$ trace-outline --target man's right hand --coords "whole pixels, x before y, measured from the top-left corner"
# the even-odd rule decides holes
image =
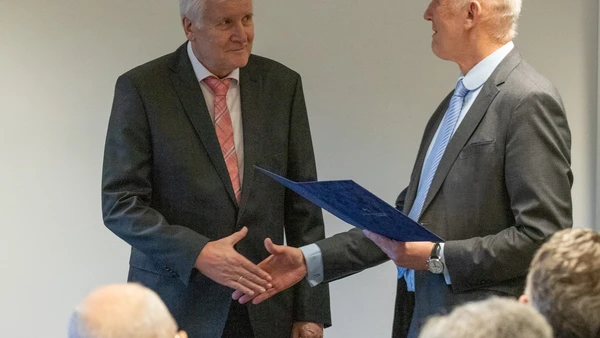
[[[265,247],[271,255],[261,262],[258,266],[270,274],[273,278],[272,282],[273,287],[268,289],[264,293],[252,295],[247,293],[240,289],[238,289],[232,294],[232,298],[243,304],[251,300],[253,304],[257,304],[284,290],[289,288],[297,283],[307,275],[307,268],[303,253],[300,249],[286,246],[273,244],[268,237],[265,241]]]
[[[200,253],[196,261],[195,266],[200,272],[217,283],[227,286],[233,289],[240,290],[249,295],[255,296],[256,294],[263,293],[272,286],[270,282],[272,279],[270,275],[240,254],[234,249],[234,245],[246,236],[248,229],[245,227],[239,231],[229,236],[206,244]]]

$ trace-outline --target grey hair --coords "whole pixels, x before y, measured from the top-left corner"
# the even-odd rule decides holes
[[[522,0],[478,0],[483,4],[491,8],[494,14],[490,19],[492,26],[494,38],[495,38],[499,41],[507,42],[513,39],[517,34],[517,22],[521,12],[522,4]],[[458,0],[456,4],[459,7],[464,7],[470,0]]]
[[[559,231],[552,236],[549,241],[542,245],[532,260],[526,286],[525,292],[530,302],[538,311],[544,315],[553,327],[557,337],[600,337],[600,234],[588,229],[575,228]]]
[[[101,288],[91,293],[81,304],[77,306],[70,320],[68,332],[68,338],[132,338],[136,337],[155,338],[173,338],[177,330],[177,324],[162,301],[156,293],[149,289],[138,284],[131,283],[111,285]]]
[[[200,23],[202,16],[203,11],[205,10],[206,4],[206,0],[179,0],[180,8],[180,15],[187,18],[191,21],[195,23]]]
[[[460,338],[464,337],[479,338],[552,338],[552,329],[543,317],[532,307],[512,299],[496,297],[491,297],[482,301],[466,303],[454,309],[450,314],[443,316],[435,316],[429,319],[421,331],[419,338]]]

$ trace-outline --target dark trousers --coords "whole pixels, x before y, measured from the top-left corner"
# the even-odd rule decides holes
[[[392,338],[406,338],[408,335],[415,305],[415,299],[414,292],[408,292],[406,283],[404,278],[398,279],[395,307],[393,329],[392,334]]]
[[[254,335],[246,305],[241,305],[236,301],[232,301],[227,320],[223,333],[222,338],[254,338]]]

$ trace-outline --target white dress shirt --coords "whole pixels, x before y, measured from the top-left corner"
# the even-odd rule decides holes
[[[239,67],[225,77],[231,79],[230,85],[226,97],[227,106],[229,110],[231,118],[233,130],[235,148],[238,160],[240,187],[243,183],[244,163],[243,131],[242,120],[242,116],[239,83]],[[202,91],[213,125],[215,121],[214,110],[214,94],[208,85],[202,80],[209,76],[218,77],[213,74],[202,65],[196,57],[192,50],[191,43],[188,42],[187,48],[188,56],[191,62],[193,69]]]

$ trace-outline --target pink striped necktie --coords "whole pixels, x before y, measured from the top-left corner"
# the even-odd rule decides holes
[[[214,77],[208,77],[203,80],[214,93],[214,121],[216,134],[220,144],[221,149],[226,165],[235,195],[237,201],[240,202],[241,190],[239,175],[238,159],[235,147],[233,130],[231,118],[229,110],[227,106],[226,97],[231,79],[228,78],[221,80]]]

